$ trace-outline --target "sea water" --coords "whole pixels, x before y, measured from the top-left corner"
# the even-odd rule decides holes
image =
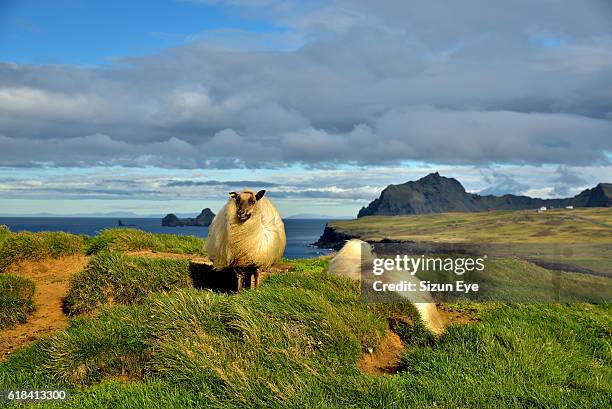
[[[13,233],[24,230],[33,232],[44,231],[62,231],[75,234],[96,235],[103,229],[117,227],[119,219],[127,227],[140,229],[147,232],[207,237],[209,228],[196,226],[174,227],[162,227],[160,218],[112,218],[68,217],[0,217],[0,225],[7,225]],[[287,241],[284,257],[292,259],[317,257],[328,253],[329,250],[321,249],[311,246],[321,235],[328,220],[318,219],[284,219]]]

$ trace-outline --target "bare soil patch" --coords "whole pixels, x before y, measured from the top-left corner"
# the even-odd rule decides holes
[[[70,277],[75,273],[83,269],[87,264],[89,257],[81,255],[76,255],[53,259],[46,259],[38,261],[27,260],[16,263],[8,268],[7,272],[28,278],[35,282],[36,286],[34,299],[37,309],[25,324],[18,324],[11,328],[3,330],[0,336],[0,360],[4,359],[17,348],[33,341],[56,330],[64,329],[67,325],[67,319],[62,308],[63,299],[67,292]]]
[[[358,367],[362,372],[371,375],[396,374],[402,353],[407,349],[399,336],[395,332],[388,330],[385,335],[385,337],[375,351],[369,352],[365,352],[358,363]]]

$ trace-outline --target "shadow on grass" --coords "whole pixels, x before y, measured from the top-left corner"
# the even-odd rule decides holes
[[[189,270],[193,286],[197,289],[208,289],[216,292],[229,294],[237,292],[238,286],[238,275],[235,269],[231,268],[224,269],[219,271],[215,270],[212,264],[195,261],[190,261]],[[250,281],[253,277],[253,273],[255,272],[255,268],[241,268],[244,275],[244,288],[250,288]]]

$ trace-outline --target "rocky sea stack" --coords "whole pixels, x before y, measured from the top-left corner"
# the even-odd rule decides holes
[[[205,208],[196,218],[180,218],[173,214],[167,214],[162,220],[162,226],[171,227],[194,226],[199,226],[208,227],[211,223],[215,215],[209,208]]]

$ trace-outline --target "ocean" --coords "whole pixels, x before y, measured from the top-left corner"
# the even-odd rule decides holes
[[[209,228],[192,226],[180,227],[161,227],[161,219],[156,218],[90,218],[68,217],[0,217],[0,225],[7,225],[13,233],[24,230],[33,232],[44,231],[62,231],[75,234],[96,235],[103,229],[117,227],[119,219],[128,227],[138,228],[146,232],[183,235],[192,235],[200,237],[207,237]],[[329,253],[329,250],[317,248],[309,244],[316,241],[323,232],[324,227],[328,220],[314,219],[284,219],[287,241],[284,257],[289,259],[308,258],[316,257]]]

